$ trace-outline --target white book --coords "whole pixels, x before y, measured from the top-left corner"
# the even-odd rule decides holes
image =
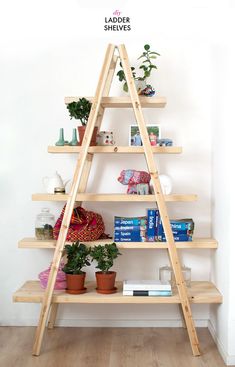
[[[172,296],[172,292],[168,290],[123,290],[123,295],[126,296],[159,296],[161,297]]]
[[[171,291],[171,287],[170,283],[166,281],[154,280],[124,280],[123,283],[123,290],[131,290],[129,291],[138,290],[160,290]]]

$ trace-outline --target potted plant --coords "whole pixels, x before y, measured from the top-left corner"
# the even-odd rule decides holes
[[[69,110],[70,119],[74,118],[75,119],[80,120],[82,126],[78,126],[79,140],[79,145],[81,145],[85,131],[89,116],[92,104],[89,100],[83,97],[78,99],[80,100],[69,103],[67,106],[68,112]],[[92,146],[96,145],[96,139],[98,127],[95,127],[94,130],[92,137],[91,144]]]
[[[137,60],[143,59],[142,60],[142,62],[139,68],[143,73],[143,75],[139,76],[136,75],[136,72],[135,67],[131,67],[133,78],[134,78],[138,94],[147,95],[145,96],[150,96],[154,95],[155,92],[153,88],[150,84],[147,84],[147,78],[149,78],[153,69],[157,69],[157,67],[152,61],[157,58],[160,54],[154,51],[150,51],[150,46],[149,44],[145,44],[143,53],[139,56]],[[120,63],[121,68],[122,69],[118,71],[117,75],[119,79],[120,82],[124,82],[123,86],[123,90],[128,93],[128,87],[124,71],[122,67],[122,63]]]
[[[115,293],[117,289],[115,285],[116,272],[108,270],[113,266],[113,261],[121,254],[118,249],[115,242],[110,244],[98,245],[92,248],[90,254],[93,262],[94,259],[97,263],[96,269],[97,268],[101,270],[96,272],[96,277],[97,287],[96,289],[98,293],[106,294]]]
[[[78,241],[70,245],[65,245],[65,252],[67,256],[67,262],[62,270],[66,273],[66,277],[67,285],[66,292],[72,294],[81,294],[86,292],[86,288],[84,286],[85,279],[86,273],[81,269],[85,266],[90,266],[89,256],[90,252],[90,248],[87,247],[83,244]]]

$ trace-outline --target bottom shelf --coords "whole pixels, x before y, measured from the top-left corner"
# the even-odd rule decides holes
[[[87,293],[79,295],[72,295],[68,294],[64,291],[54,291],[52,301],[52,303],[116,303],[125,304],[129,303],[144,304],[148,304],[165,303],[174,304],[181,303],[176,289],[173,290],[173,296],[167,297],[144,297],[122,296],[122,282],[115,282],[118,289],[117,293],[109,295],[102,295],[97,293],[95,289],[95,282],[86,282]],[[191,303],[222,303],[222,296],[216,287],[211,282],[205,281],[193,281],[190,288],[188,288],[188,295]],[[13,301],[18,302],[41,303],[43,299],[44,291],[40,286],[39,281],[27,281],[22,287],[13,294]]]

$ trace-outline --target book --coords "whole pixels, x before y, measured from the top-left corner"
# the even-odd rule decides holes
[[[128,226],[122,225],[115,225],[114,228],[115,231],[141,231],[139,230],[143,227],[142,226],[132,225],[126,225]]]
[[[156,290],[123,290],[123,295],[126,296],[161,296],[163,297],[168,296],[172,296],[172,291]]]
[[[147,226],[146,233],[147,241],[152,242],[156,241],[155,240],[155,235],[156,217],[156,209],[147,209]]]
[[[181,235],[174,235],[174,241],[177,242],[190,242],[192,241],[192,237],[191,235],[183,234]],[[163,235],[161,241],[162,242],[166,242],[166,238],[165,235]]]
[[[154,280],[124,280],[123,283],[123,290],[129,290],[131,291],[136,290],[140,291],[141,290],[146,290],[165,291],[171,291],[171,287],[170,283],[166,281]]]
[[[170,220],[173,236],[174,234],[175,240],[176,241],[187,241],[191,239],[192,241],[192,237],[194,228],[194,223],[192,219],[182,219],[180,220]],[[156,241],[165,241],[166,239],[161,219],[160,217],[157,225],[156,236]]]
[[[146,225],[147,219],[147,217],[146,216],[136,217],[121,217],[115,216],[114,219],[114,226],[142,226]]]

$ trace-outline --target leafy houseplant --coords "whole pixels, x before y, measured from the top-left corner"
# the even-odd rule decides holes
[[[84,98],[79,98],[79,100],[78,101],[74,101],[68,104],[67,106],[68,112],[69,110],[70,119],[74,118],[75,119],[80,120],[82,126],[78,126],[79,140],[79,145],[81,145],[89,117],[91,109],[92,103],[87,99],[83,97]],[[91,145],[96,145],[97,126],[95,128],[92,136]]]
[[[67,293],[76,294],[80,294],[85,292],[87,288],[84,288],[84,285],[86,273],[82,271],[82,268],[90,265],[89,257],[90,249],[83,244],[78,241],[70,245],[65,245],[65,252],[67,256],[67,262],[62,270],[66,273],[67,287]]]
[[[149,78],[153,69],[157,69],[157,67],[153,62],[153,60],[157,58],[160,54],[154,51],[150,51],[150,46],[149,44],[145,44],[143,53],[139,56],[137,60],[141,60],[141,64],[139,68],[143,73],[143,75],[139,76],[136,75],[136,72],[135,67],[131,66],[131,69],[133,77],[136,82],[137,86],[138,86],[139,81],[141,85],[142,83],[142,88],[138,89],[138,87],[137,88],[138,93],[140,94],[144,94],[143,91],[143,85],[146,85],[146,82],[147,78]],[[119,78],[119,82],[124,82],[123,86],[123,90],[128,93],[128,87],[124,71],[122,67],[122,63],[120,63],[121,68],[122,69],[118,71],[117,75]],[[153,88],[149,85],[147,85],[149,88]],[[150,95],[152,94],[147,94]]]
[[[116,292],[115,284],[116,272],[108,270],[113,266],[114,259],[121,255],[115,243],[110,243],[112,244],[98,245],[92,248],[90,253],[92,260],[96,260],[97,264],[96,268],[100,269],[100,271],[96,272],[97,289],[97,293],[108,294]]]

